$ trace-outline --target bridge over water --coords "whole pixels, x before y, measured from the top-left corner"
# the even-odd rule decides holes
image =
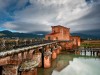
[[[5,50],[0,50],[0,75],[37,75],[37,67],[50,68],[51,66],[51,61],[57,58],[57,56],[66,45],[71,42],[72,44],[72,41],[53,41],[47,40],[44,40],[40,41],[35,41],[31,42],[33,41],[24,42],[22,41],[18,43],[18,40],[17,42],[15,41],[14,41],[10,43],[7,42],[6,45],[4,40],[3,44],[2,42],[3,46],[1,44],[2,49],[3,49]],[[84,52],[85,56],[87,52],[88,51],[92,52],[90,53],[94,55],[96,52],[98,56],[100,52],[100,48],[88,48],[82,49],[82,48],[78,50],[76,49],[75,49],[70,52],[75,52],[77,55],[78,51],[80,54],[80,52]]]
[[[58,54],[59,54],[62,49],[62,47],[61,43],[69,42],[71,41],[48,41],[44,40],[46,41],[38,41],[37,43],[37,41],[28,45],[28,44],[20,46],[17,46],[7,50],[7,47],[5,50],[1,50],[0,55],[0,75],[37,75],[37,67],[49,68],[51,65],[51,60],[52,60],[56,59]]]

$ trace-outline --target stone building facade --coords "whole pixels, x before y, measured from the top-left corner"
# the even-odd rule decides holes
[[[74,45],[76,45],[80,46],[80,37],[78,36],[71,36],[71,40],[72,40]]]
[[[66,48],[67,49],[77,48],[78,46],[80,46],[80,37],[79,36],[71,36],[71,34],[70,34],[70,28],[64,27],[65,26],[57,25],[57,26],[51,26],[52,27],[52,32],[51,33],[45,36],[45,38],[46,40],[65,40],[65,41],[69,41],[64,44]],[[70,41],[70,42],[69,42]]]
[[[50,34],[46,35],[45,39],[48,40],[70,40],[70,28],[67,28],[59,25],[57,26],[52,26],[52,32]]]

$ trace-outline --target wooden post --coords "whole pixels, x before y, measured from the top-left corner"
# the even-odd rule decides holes
[[[93,51],[93,57],[95,55],[95,51]]]
[[[96,53],[97,57],[98,55],[98,50]]]
[[[86,57],[86,50],[84,52]]]
[[[91,57],[92,55],[92,51],[90,51],[91,53]]]

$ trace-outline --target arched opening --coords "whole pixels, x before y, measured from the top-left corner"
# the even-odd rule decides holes
[[[2,75],[2,69],[3,69],[1,65],[0,67],[0,75]]]

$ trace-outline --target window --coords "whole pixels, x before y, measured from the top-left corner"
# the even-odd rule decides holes
[[[50,40],[50,37],[48,37],[48,40]]]
[[[56,37],[56,40],[58,40],[58,37]]]

